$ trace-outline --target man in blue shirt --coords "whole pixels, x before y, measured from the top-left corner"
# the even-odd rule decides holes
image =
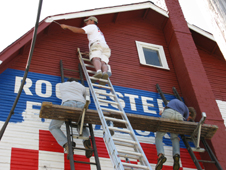
[[[195,109],[192,107],[187,107],[184,103],[177,99],[172,99],[167,105],[162,113],[160,111],[160,116],[161,114],[162,118],[167,118],[167,119],[183,121],[190,121],[195,119],[196,115]],[[164,155],[164,151],[162,139],[166,132],[157,132],[156,134],[155,141],[158,157],[158,162],[155,169],[157,170],[161,170],[163,165],[166,161],[166,157]],[[180,148],[178,134],[170,133],[173,149],[173,156],[174,162],[173,169],[175,170],[179,170],[180,166],[179,162],[180,156]]]

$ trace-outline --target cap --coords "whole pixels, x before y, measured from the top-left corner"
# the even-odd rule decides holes
[[[84,20],[84,22],[87,22],[88,20],[92,20],[98,23],[98,19],[96,17],[92,16],[90,16],[90,17]]]

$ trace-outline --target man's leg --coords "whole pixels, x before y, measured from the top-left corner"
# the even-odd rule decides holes
[[[94,57],[92,60],[92,62],[96,71],[96,73],[92,76],[95,78],[99,78],[97,79],[102,78],[103,75],[101,69],[101,59],[97,57]],[[94,83],[98,80],[95,80],[91,79],[91,82]]]
[[[107,64],[103,61],[101,61],[101,68],[103,73],[107,73],[108,69],[108,68]]]
[[[173,156],[174,162],[173,169],[175,170],[179,170],[180,166],[179,159],[180,161],[180,148],[178,134],[171,133],[170,136],[171,134],[171,138],[173,149]]]
[[[164,155],[164,151],[162,139],[165,134],[165,132],[158,132],[156,133],[155,142],[157,151],[158,159],[158,164],[157,162],[155,170],[161,170],[163,165],[166,161],[166,157]]]
[[[101,60],[100,58],[96,57],[95,56],[92,60],[92,62],[94,66],[96,71],[101,70],[102,65]]]
[[[60,128],[61,128],[61,127],[64,122],[64,121],[57,120],[53,120],[50,122],[49,129],[50,131],[60,146],[61,144],[62,148],[67,142],[67,138],[66,137]]]

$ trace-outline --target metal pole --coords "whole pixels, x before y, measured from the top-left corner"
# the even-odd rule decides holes
[[[75,169],[74,165],[74,161],[73,154],[74,156],[73,152],[71,138],[70,128],[69,125],[69,121],[67,121],[65,122],[66,126],[67,139],[68,143],[67,142],[68,146],[68,152],[70,153],[66,153],[69,155],[70,165],[71,170],[74,170]]]
[[[19,98],[21,94],[26,80],[30,65],[34,49],[37,35],[37,31],[39,23],[40,15],[41,14],[42,0],[40,0],[39,3],[38,11],[37,15],[36,22],[33,35],[31,46],[28,59],[27,62],[26,68],[25,71],[21,85],[15,100],[10,112],[7,118],[7,119],[1,129],[0,134],[0,141],[4,133],[9,121],[11,117],[14,113],[14,110],[18,102]]]
[[[61,81],[63,84],[64,80],[64,73],[63,64],[62,60],[60,60],[60,65],[61,77]]]
[[[91,134],[92,144],[93,146],[95,159],[97,170],[101,170],[101,168],[100,163],[98,158],[97,147],[96,146],[94,134],[92,124],[89,124],[90,136]]]
[[[167,105],[167,101],[161,89],[159,88],[161,87],[157,84],[156,83],[156,88],[162,99],[165,105],[166,107]]]

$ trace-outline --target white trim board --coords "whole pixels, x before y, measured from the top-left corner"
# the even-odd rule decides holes
[[[108,7],[99,9],[95,9],[88,11],[84,11],[68,14],[64,14],[57,16],[51,16],[46,19],[45,22],[49,23],[55,20],[60,20],[65,19],[65,20],[69,19],[86,17],[91,16],[96,16],[106,14],[122,12],[138,10],[143,9],[147,9],[149,8],[165,16],[165,17],[169,17],[168,14],[168,12],[151,3],[152,2],[144,2],[146,3],[135,4],[125,5],[113,7]]]

